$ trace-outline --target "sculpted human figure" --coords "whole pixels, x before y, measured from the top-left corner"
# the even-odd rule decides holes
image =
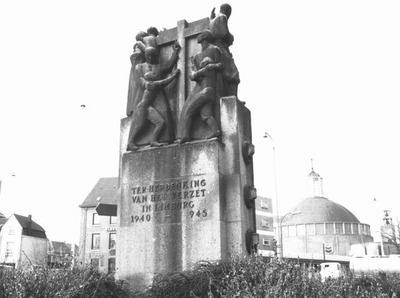
[[[156,97],[158,90],[163,87],[169,84],[172,80],[176,78],[180,71],[177,68],[172,74],[172,75],[165,79],[155,81],[156,75],[151,71],[147,72],[142,79],[142,84],[146,90],[144,92],[142,101],[138,104],[133,115],[132,130],[128,147],[129,150],[136,150],[140,148],[135,145],[134,141],[137,134],[142,128],[145,124],[146,120],[150,121],[155,126],[150,143],[150,147],[158,147],[162,145],[157,141],[158,135],[165,124],[164,120],[157,110],[152,107],[152,103],[153,103]],[[152,48],[147,48],[146,52],[152,51]]]
[[[135,95],[139,87],[137,85],[138,79],[135,75],[135,68],[137,64],[145,62],[145,49],[148,47],[152,47],[157,50],[157,60],[158,58],[158,50],[157,37],[159,33],[158,29],[154,27],[149,27],[146,32],[142,31],[138,32],[136,36],[136,42],[133,48],[133,53],[130,57],[131,63],[131,68],[129,80],[128,93],[127,108],[126,115],[128,116],[132,115],[134,110],[142,98]]]
[[[219,48],[211,44],[213,36],[209,30],[206,30],[199,35],[197,40],[201,45],[202,51],[191,58],[193,66],[193,71],[189,76],[190,80],[196,81],[196,84],[186,100],[182,110],[178,127],[178,134],[177,143],[184,143],[191,140],[190,132],[194,118],[199,113],[203,121],[207,124],[211,131],[211,134],[206,138],[208,139],[221,136],[217,123],[213,116],[213,106],[216,100],[217,74],[222,67],[221,58],[221,52]]]
[[[145,48],[143,42],[143,38],[149,34],[143,31],[139,31],[136,36],[136,42],[133,48],[133,54],[130,56],[131,66],[128,89],[127,106],[126,115],[129,116],[132,114],[134,109],[137,104],[135,101],[135,96],[137,88],[136,84],[137,80],[135,76],[135,69],[136,65],[145,61],[144,52]]]
[[[169,141],[173,142],[173,136],[172,117],[168,102],[163,87],[170,83],[179,73],[179,70],[175,70],[171,76],[165,79],[162,78],[170,72],[176,64],[180,47],[178,43],[173,44],[173,53],[170,59],[165,63],[158,63],[158,57],[157,50],[149,45],[146,49],[145,54],[146,62],[137,65],[135,69],[138,79],[138,95],[141,95],[141,99],[133,113],[128,142],[127,151],[138,150],[135,140],[147,121],[151,122],[154,126],[150,141],[150,146],[158,146],[162,145],[158,141],[158,137],[161,131],[165,127],[168,131],[170,136]],[[167,110],[163,115],[156,107],[157,101],[162,101]]]
[[[210,30],[214,37],[214,39],[212,43],[220,48],[222,53],[223,71],[224,90],[223,95],[227,96],[232,95],[237,96],[238,85],[240,82],[239,73],[229,49],[229,48],[233,43],[234,39],[233,35],[229,31],[228,24],[228,20],[231,14],[232,10],[230,4],[222,4],[220,7],[220,11],[216,16],[215,12],[215,8],[212,10],[210,18]]]
[[[153,27],[149,27],[147,30],[147,37],[146,35],[143,39],[143,42],[146,48],[149,47],[153,47],[157,52],[157,63],[159,62],[158,59],[159,57],[158,52],[158,48],[157,37],[159,34],[159,32],[157,28]]]

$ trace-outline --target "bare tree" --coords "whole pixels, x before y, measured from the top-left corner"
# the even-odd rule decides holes
[[[400,254],[400,222],[398,218],[397,219],[395,223],[393,223],[391,217],[390,219],[386,219],[385,218],[384,223],[381,227],[381,234],[383,243],[387,243],[389,248],[389,254]]]

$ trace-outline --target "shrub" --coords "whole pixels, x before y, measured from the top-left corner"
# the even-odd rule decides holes
[[[266,297],[277,298],[317,298],[322,297],[326,298],[341,297],[345,298],[372,297],[400,297],[398,292],[400,288],[398,274],[381,274],[370,277],[355,277],[349,274],[337,279],[328,279],[322,282],[319,275],[309,271],[295,262],[281,261],[275,258],[266,260],[259,256],[238,257],[223,261],[197,263],[191,270],[180,273],[161,275],[157,276],[152,285],[145,293],[136,293],[140,298],[171,297],[199,297],[214,298],[219,297],[240,298]]]
[[[102,297],[130,297],[130,292],[121,285],[116,282],[112,274],[102,274],[90,267],[75,267],[68,268],[52,269],[45,267],[41,267],[0,270],[0,298],[22,298],[26,297],[33,298],[42,298],[53,297],[57,298]]]
[[[381,273],[371,276],[356,277],[349,273],[338,279],[326,279],[323,283],[319,275],[309,271],[295,262],[281,261],[275,258],[266,260],[259,256],[237,257],[222,261],[208,262],[200,262],[196,264],[188,271],[177,273],[157,275],[152,284],[145,292],[132,292],[114,279],[113,274],[102,274],[90,267],[76,267],[53,269],[42,267],[27,269],[0,269],[0,298],[45,298],[49,297],[64,298],[104,297],[111,298],[181,298],[185,297],[194,298],[215,298],[219,297],[238,298],[262,297],[277,298],[315,298],[319,297],[330,298],[336,297],[351,298],[363,297],[368,298],[389,298],[400,297],[400,273]]]

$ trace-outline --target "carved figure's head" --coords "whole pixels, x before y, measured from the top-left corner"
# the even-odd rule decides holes
[[[225,3],[220,6],[220,13],[224,14],[228,18],[230,17],[232,10],[231,6],[229,4]]]
[[[148,33],[144,31],[139,31],[136,35],[136,41],[143,41],[143,38],[148,35]]]
[[[147,33],[150,35],[158,36],[159,34],[159,32],[157,28],[155,27],[150,27],[147,29]]]
[[[213,34],[208,30],[206,30],[204,31],[198,35],[197,40],[198,43],[200,43],[205,40],[209,42],[213,42],[212,41],[214,38]]]
[[[214,63],[214,60],[210,57],[205,57],[200,63],[200,69],[205,67],[206,65]]]
[[[154,81],[156,78],[156,76],[154,72],[152,71],[148,71],[150,72],[146,72],[144,76],[145,80],[150,81]]]
[[[149,46],[149,47],[146,48],[145,53],[145,58],[147,63],[154,64],[157,62],[157,50],[154,48]]]

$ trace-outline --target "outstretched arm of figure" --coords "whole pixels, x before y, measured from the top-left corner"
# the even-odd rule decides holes
[[[153,83],[155,88],[158,88],[163,87],[167,85],[171,82],[179,75],[180,71],[181,70],[177,69],[172,73],[172,75],[164,79],[151,82]]]
[[[194,81],[198,81],[199,80],[204,76],[206,71],[212,71],[220,69],[222,67],[222,63],[210,63],[199,70],[197,71],[193,71],[189,76],[190,80]]]
[[[211,12],[210,16],[210,20],[214,19],[216,15],[215,12],[215,7],[214,7]]]
[[[212,63],[207,65],[202,69],[205,69],[205,71],[217,70],[221,69],[222,65],[222,63],[220,62],[218,63]]]
[[[151,91],[155,90],[156,88],[156,87],[153,81],[148,81],[143,77],[140,78],[142,87],[146,90]]]
[[[162,64],[161,68],[162,74],[164,74],[170,72],[177,62],[178,58],[179,58],[179,54],[181,47],[177,41],[176,40],[173,46],[173,52],[171,58],[166,63]]]
[[[141,41],[137,41],[135,45],[142,53],[145,53],[146,45]]]
[[[190,74],[189,75],[189,79],[192,81],[199,81],[202,77],[204,73],[204,72],[201,71],[203,70],[197,70],[199,71],[194,71]]]

